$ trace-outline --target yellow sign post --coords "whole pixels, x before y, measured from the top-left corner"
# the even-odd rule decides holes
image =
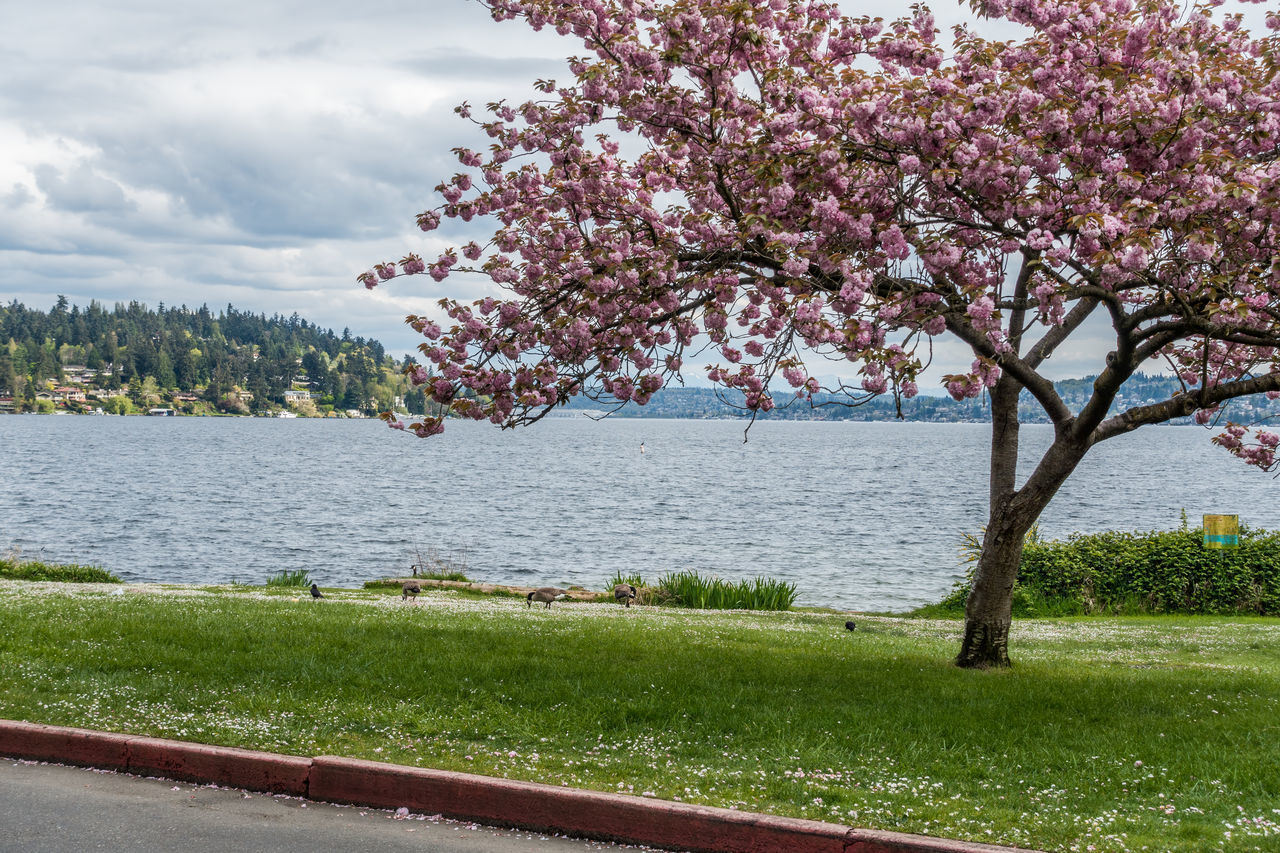
[[[1208,549],[1230,549],[1239,547],[1238,522],[1238,515],[1203,515],[1204,546]]]

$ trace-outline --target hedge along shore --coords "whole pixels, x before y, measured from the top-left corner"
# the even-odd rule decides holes
[[[852,828],[842,825],[534,783],[331,756],[304,757],[0,719],[0,754],[21,759],[79,765],[198,783],[208,783],[375,808],[402,808],[475,822],[609,841],[707,853],[1006,853],[1019,849],[899,833]]]

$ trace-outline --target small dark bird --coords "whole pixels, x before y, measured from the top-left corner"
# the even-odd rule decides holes
[[[316,583],[312,583],[310,588],[311,596],[315,599],[323,598],[324,596],[320,591]]]
[[[402,588],[402,601],[408,598],[413,598],[415,601],[417,595],[421,590],[421,586],[418,582],[408,581],[403,583]]]
[[[556,599],[567,595],[566,591],[562,589],[551,587],[545,587],[534,590],[527,595],[527,607],[531,607],[533,601],[545,602],[547,609],[550,609],[551,602]]]
[[[616,601],[622,603],[629,608],[632,601],[637,598],[637,591],[635,586],[628,584],[620,584],[615,586],[613,591]]]
[[[845,621],[845,628],[849,631],[854,631],[856,626],[854,621]]]

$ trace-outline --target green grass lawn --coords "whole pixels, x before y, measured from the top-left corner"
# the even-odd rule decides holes
[[[0,717],[304,754],[335,754],[629,793],[863,826],[1057,850],[1280,850],[1280,620],[1213,617],[1043,620],[1014,623],[1012,671],[974,673],[951,666],[961,627],[956,621],[859,616],[855,633],[844,630],[845,614],[713,612],[566,603],[530,610],[520,600],[425,592],[416,605],[376,591],[329,589],[321,602],[297,591],[242,587],[201,590],[38,584],[0,582]]]

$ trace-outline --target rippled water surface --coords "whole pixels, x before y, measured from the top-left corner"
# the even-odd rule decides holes
[[[101,565],[129,581],[262,582],[277,570],[306,568],[324,586],[358,586],[367,579],[406,572],[417,551],[465,560],[472,579],[511,583],[603,586],[617,569],[650,577],[685,568],[726,577],[772,576],[797,583],[801,603],[871,610],[900,610],[939,599],[961,575],[958,546],[961,532],[978,530],[985,521],[988,426],[973,424],[764,422],[754,425],[745,444],[740,422],[556,418],[516,432],[473,423],[450,423],[444,435],[423,442],[373,421],[5,416],[0,417],[0,545],[43,560]],[[1156,427],[1096,447],[1046,511],[1040,531],[1054,538],[1077,530],[1176,528],[1182,508],[1195,523],[1203,512],[1238,513],[1247,524],[1280,529],[1280,483],[1226,456],[1200,428]],[[1051,436],[1047,426],[1024,428],[1024,474]]]

